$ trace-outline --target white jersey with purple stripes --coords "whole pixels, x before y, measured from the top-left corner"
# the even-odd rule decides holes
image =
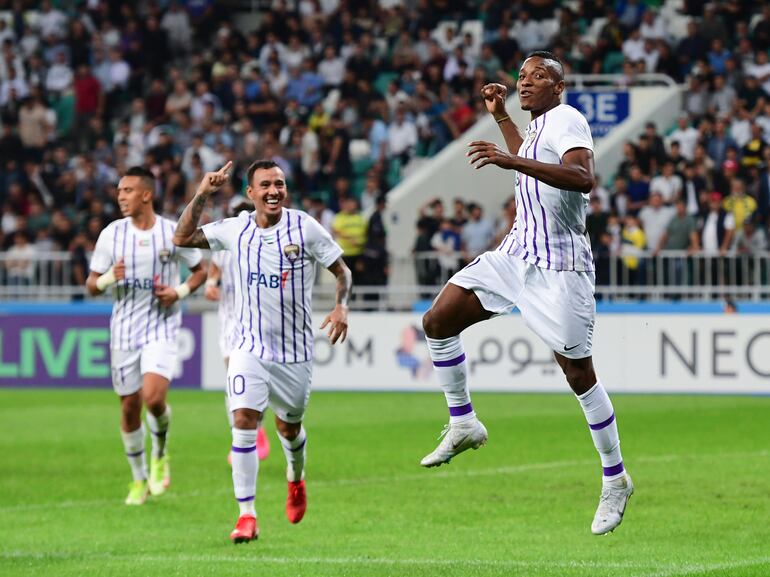
[[[264,360],[282,363],[292,363],[310,361],[313,355],[313,330],[311,320],[311,298],[317,263],[328,268],[342,255],[342,249],[316,220],[304,212],[284,208],[279,222],[270,228],[260,228],[255,222],[255,213],[251,213],[248,218],[234,217],[207,224],[202,227],[212,251],[230,251],[235,271],[235,349],[248,352]]]
[[[552,270],[568,270],[590,272],[594,270],[590,242],[586,234],[585,219],[589,196],[575,191],[561,190],[518,172],[515,178],[516,218],[512,229],[497,249],[515,255],[536,266]],[[581,113],[569,105],[561,104],[533,120],[527,127],[523,142],[518,151],[519,156],[547,163],[560,164],[565,153],[576,148],[585,148],[593,151],[593,142],[589,125]]]
[[[148,230],[141,230],[134,227],[129,218],[113,221],[100,233],[90,263],[91,270],[102,274],[122,258],[124,262],[126,278],[113,285],[114,302],[111,320],[111,348],[119,350],[137,350],[149,343],[163,341],[175,342],[181,323],[181,310],[178,302],[170,307],[162,307],[154,293],[154,285],[161,284],[174,287],[180,283],[179,262],[183,260],[190,268],[201,262],[202,254],[200,250],[175,247],[172,241],[176,223],[156,215],[154,226]]]
[[[236,347],[235,332],[237,324],[235,290],[235,284],[238,272],[232,254],[229,250],[211,252],[211,260],[220,270],[220,298],[218,304],[218,315],[220,331],[219,344],[223,357],[228,358],[231,350]]]

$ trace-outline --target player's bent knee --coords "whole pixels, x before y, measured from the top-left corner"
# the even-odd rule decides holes
[[[235,428],[252,430],[258,427],[261,415],[258,411],[251,409],[236,409],[233,413],[233,423]]]
[[[294,440],[298,436],[300,432],[302,427],[302,423],[288,423],[277,418],[276,419],[276,428],[279,434],[284,438],[290,441]]]
[[[423,329],[427,337],[432,338],[442,338],[442,324],[440,320],[434,312],[432,308],[422,317],[422,323]]]

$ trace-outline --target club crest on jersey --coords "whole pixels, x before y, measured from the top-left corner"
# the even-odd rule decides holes
[[[170,250],[166,249],[161,249],[158,254],[160,260],[162,264],[166,264],[169,262],[171,253]]]
[[[150,240],[148,239],[141,239],[137,241],[137,242],[140,247],[146,247],[150,246]]]
[[[290,263],[294,263],[299,256],[299,246],[295,244],[287,244],[283,249],[284,255]]]

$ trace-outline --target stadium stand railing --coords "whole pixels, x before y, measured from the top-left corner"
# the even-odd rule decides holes
[[[672,251],[651,252],[635,250],[614,255],[597,255],[596,260],[596,294],[599,299],[620,301],[644,299],[650,301],[678,299],[693,300],[735,299],[758,301],[770,298],[770,253],[713,255],[700,252]],[[443,285],[464,262],[462,253],[438,253],[425,252],[409,257],[393,258],[389,265],[389,284],[376,286],[361,284],[356,286],[351,308],[355,310],[412,310],[416,304],[433,299]],[[28,258],[28,276],[20,276],[11,270],[11,261],[16,260],[6,254],[0,254],[0,301],[47,301],[78,300],[86,297],[85,287],[74,282],[77,265],[69,252],[52,252]],[[315,306],[320,310],[334,305],[334,286],[320,273],[315,292]],[[203,302],[202,290],[190,298]],[[415,278],[424,282],[415,283]]]

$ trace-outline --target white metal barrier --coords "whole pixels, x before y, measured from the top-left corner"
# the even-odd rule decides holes
[[[770,252],[722,256],[682,251],[663,251],[654,255],[648,252],[635,252],[632,259],[618,255],[596,255],[596,293],[598,298],[613,300],[719,300],[727,298],[759,301],[770,297]],[[416,302],[434,298],[442,286],[465,263],[461,253],[422,252],[409,257],[394,258],[389,265],[389,280],[387,285],[372,286],[360,283],[354,287],[353,310],[411,310]],[[82,264],[67,251],[37,255],[31,258],[33,275],[18,275],[19,266],[7,253],[0,253],[0,300],[68,300],[86,297],[85,286],[75,281],[88,275]],[[335,286],[320,274],[322,280],[314,289],[315,304],[320,310],[334,305]],[[191,297],[202,302],[202,290]]]

